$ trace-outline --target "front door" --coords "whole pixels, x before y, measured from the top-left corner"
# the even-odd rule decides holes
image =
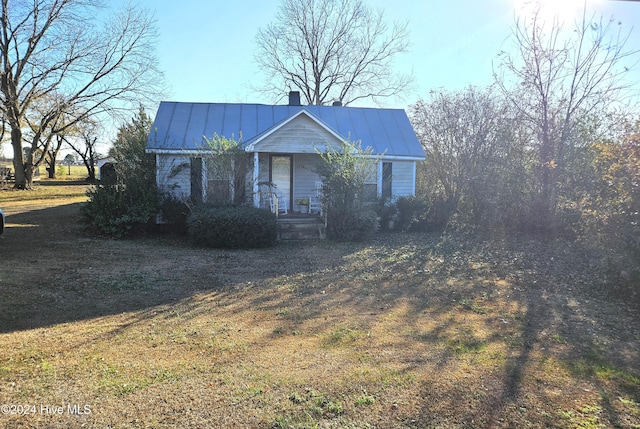
[[[278,198],[284,198],[287,204],[288,210],[292,210],[291,202],[292,186],[292,169],[293,159],[292,155],[270,155],[270,182],[275,185],[275,191],[278,195]]]

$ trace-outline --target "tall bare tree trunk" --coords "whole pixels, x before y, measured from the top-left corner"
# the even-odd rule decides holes
[[[25,159],[25,156],[23,152],[22,141],[22,130],[18,127],[13,127],[11,131],[11,142],[14,153],[13,163],[15,175],[15,183],[14,187],[17,189],[31,189],[33,180],[33,157],[29,155],[29,159]]]
[[[47,165],[48,177],[50,179],[56,179],[56,165],[57,157],[61,148],[63,141],[62,136],[58,135],[55,136],[56,142],[54,146],[48,149],[51,145],[54,135],[50,134],[47,138],[48,142],[46,146],[47,148],[45,152],[44,159],[45,165]]]

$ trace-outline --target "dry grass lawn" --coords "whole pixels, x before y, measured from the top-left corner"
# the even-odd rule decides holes
[[[610,277],[599,251],[563,241],[541,242],[524,238],[488,240],[452,235],[381,235],[366,244],[339,244],[328,242],[283,243],[272,249],[245,251],[211,250],[190,247],[182,238],[167,236],[115,241],[89,235],[78,222],[78,208],[86,186],[72,183],[53,185],[44,182],[33,192],[0,191],[0,205],[8,215],[8,227],[0,242],[0,405],[0,427],[7,428],[393,428],[558,427],[563,428],[640,427],[640,309],[609,292]]]

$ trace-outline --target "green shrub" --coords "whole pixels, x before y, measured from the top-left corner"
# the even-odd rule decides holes
[[[189,202],[178,198],[171,194],[167,194],[162,197],[162,201],[160,208],[162,219],[168,226],[170,231],[172,231],[183,234],[187,232],[187,218],[191,212],[191,208]]]
[[[384,198],[378,198],[375,203],[374,208],[379,220],[379,230],[386,231],[395,229],[395,222],[397,219],[397,208],[395,204],[391,202]]]
[[[376,161],[373,157],[370,148],[362,149],[359,142],[355,143],[344,141],[341,150],[320,153],[322,161],[316,170],[323,182],[323,202],[327,215],[327,237],[336,241],[361,241],[376,232],[378,225],[378,217],[374,211],[366,209],[365,201],[367,194],[365,185],[375,172]]]
[[[154,187],[145,189],[141,187],[128,187],[120,185],[111,185],[109,186],[97,186],[87,192],[89,200],[86,204],[82,206],[81,212],[85,222],[95,227],[99,233],[116,237],[120,237],[145,232],[149,229],[157,210],[157,194]]]
[[[423,198],[414,196],[405,196],[398,198],[395,204],[397,209],[397,219],[395,222],[395,228],[403,231],[422,232],[429,230],[429,223],[430,205],[429,201]]]
[[[327,237],[335,241],[361,241],[367,239],[377,231],[378,227],[378,215],[372,210],[357,211],[345,210],[340,210],[334,209],[329,212],[327,216]]]
[[[455,201],[437,199],[431,202],[431,205],[428,216],[428,227],[430,231],[437,231],[444,230],[447,226],[457,210],[457,206]]]
[[[219,248],[258,248],[274,246],[277,236],[277,229],[276,216],[267,210],[246,206],[217,206],[206,204],[195,207],[187,219],[188,234],[192,243],[201,246]]]
[[[147,139],[152,125],[152,121],[141,108],[138,114],[128,123],[121,126],[111,152],[115,160],[115,178],[96,187],[88,192],[89,200],[83,208],[83,216],[85,221],[96,228],[100,233],[118,237],[149,230],[153,223],[153,219],[158,211],[159,196],[155,178],[155,157],[145,152]]]
[[[375,206],[375,210],[379,218],[381,229],[393,230],[407,232],[421,232],[438,231],[444,229],[448,224],[452,216],[455,212],[455,205],[451,202],[437,200],[433,202],[426,198],[414,196],[405,196],[399,197],[393,205],[387,201],[379,200]]]

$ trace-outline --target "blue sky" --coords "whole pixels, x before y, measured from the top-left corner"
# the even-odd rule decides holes
[[[253,59],[256,46],[254,40],[258,28],[266,26],[274,20],[281,0],[181,0],[112,0],[108,3],[115,8],[132,1],[154,12],[159,34],[156,52],[169,89],[164,100],[192,102],[230,102],[271,104],[284,103],[284,99],[274,100],[252,89],[261,84],[263,78]],[[383,10],[389,21],[408,22],[411,39],[410,51],[396,58],[395,67],[402,72],[412,71],[415,77],[414,89],[402,98],[388,98],[380,107],[405,108],[422,98],[427,98],[431,89],[460,90],[470,85],[485,86],[493,83],[493,69],[498,64],[497,56],[500,51],[512,49],[510,37],[516,14],[528,0],[367,0],[371,7]],[[633,31],[627,45],[628,49],[640,51],[640,1],[586,0],[589,11],[608,18],[613,17],[622,22],[625,29]],[[581,8],[584,0],[539,0],[551,4],[550,14],[557,12],[571,20]],[[630,74],[640,101],[640,53],[636,58],[637,64]],[[104,135],[104,147],[109,146],[115,134],[115,127],[112,132]],[[378,107],[366,100],[354,104],[363,107]]]
[[[231,1],[209,0],[138,0],[141,4],[154,12],[159,32],[157,54],[170,90],[165,99],[180,101],[270,103],[274,101],[250,89],[263,81],[254,60],[256,30],[267,25],[274,20],[280,0],[245,0]],[[486,85],[492,83],[492,66],[497,63],[496,54],[512,47],[509,37],[516,13],[527,0],[392,0],[368,0],[371,7],[384,9],[388,20],[408,21],[411,34],[411,51],[398,57],[394,67],[402,71],[412,70],[415,75],[415,88],[402,99],[388,99],[383,106],[404,108],[421,98],[426,98],[431,89],[444,88],[455,90],[471,85]],[[628,29],[635,29],[626,47],[640,51],[640,2],[604,0],[587,0],[589,9],[608,18],[613,16]],[[546,0],[567,17],[580,8],[582,0]],[[633,72],[633,79],[640,88],[640,63]]]
[[[165,100],[195,102],[235,102],[271,104],[277,102],[251,89],[262,82],[262,76],[253,60],[255,49],[254,39],[257,29],[267,25],[275,19],[280,0],[132,0],[111,0],[107,3],[114,9],[131,1],[152,11],[155,16],[159,37],[157,43],[157,55],[169,89]],[[440,88],[458,90],[470,85],[483,86],[491,84],[493,70],[499,51],[512,49],[510,37],[516,14],[528,0],[367,0],[371,7],[384,10],[389,21],[409,22],[411,41],[410,51],[396,58],[395,67],[402,72],[412,71],[415,76],[415,88],[401,99],[387,99],[381,107],[406,108],[421,98],[428,98],[430,90]],[[640,1],[586,0],[589,11],[607,18],[613,17],[632,33],[627,45],[627,49],[640,51]],[[585,0],[541,0],[570,20],[572,14],[576,15]],[[632,70],[629,76],[640,104],[640,55],[635,55],[636,64],[630,61],[628,65]],[[6,156],[11,156],[11,146],[5,143],[1,148]],[[105,134],[105,144],[111,141],[115,132]],[[374,106],[368,101],[362,101],[357,106]]]

